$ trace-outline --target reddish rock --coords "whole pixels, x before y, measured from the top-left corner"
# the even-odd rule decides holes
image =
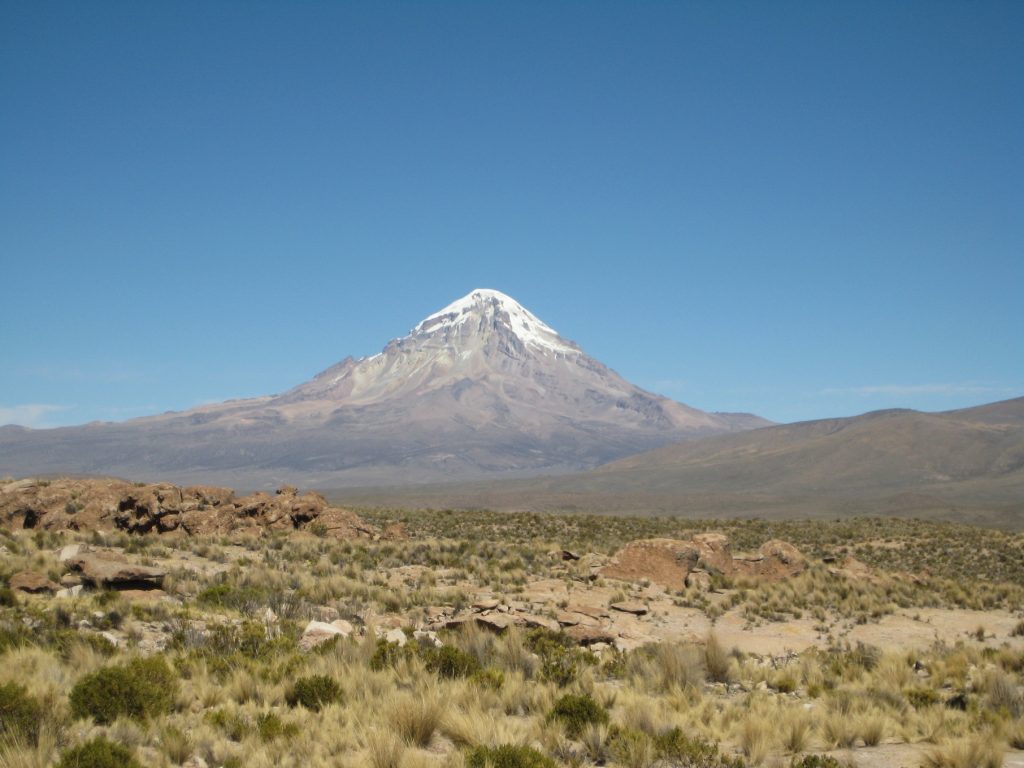
[[[792,544],[778,540],[767,541],[754,555],[733,555],[728,538],[718,532],[695,535],[692,540],[652,539],[631,542],[621,549],[600,572],[603,576],[630,581],[650,581],[670,590],[678,590],[692,583],[710,588],[710,577],[700,576],[690,579],[691,574],[701,572],[706,574],[717,573],[727,576],[747,576],[765,580],[775,580],[792,576],[802,572],[807,566],[807,560]]]
[[[56,592],[61,586],[51,580],[43,574],[33,571],[22,571],[11,576],[9,580],[9,588],[28,593],[37,593]]]
[[[658,538],[631,542],[618,552],[607,565],[599,570],[602,576],[628,581],[650,581],[670,590],[682,589],[688,573],[696,568],[700,555],[700,548],[694,541]]]

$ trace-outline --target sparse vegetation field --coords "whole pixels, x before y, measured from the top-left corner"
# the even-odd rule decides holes
[[[741,766],[997,766],[1024,741],[1024,536],[963,526],[885,519],[826,522],[718,521],[365,509],[360,516],[381,527],[401,523],[409,538],[402,540],[336,540],[317,530],[198,537],[91,532],[14,531],[0,534],[0,766],[369,766],[373,768],[602,766],[737,768]],[[771,580],[707,570],[709,583],[668,586],[644,579],[614,580],[601,571],[624,543],[645,538],[686,539],[708,530],[725,533],[736,552],[751,551],[772,538],[791,542],[808,558],[798,574]],[[80,582],[66,554],[69,544],[98,557],[159,569],[165,574],[160,589],[111,589]],[[34,593],[11,587],[28,571],[52,585]]]

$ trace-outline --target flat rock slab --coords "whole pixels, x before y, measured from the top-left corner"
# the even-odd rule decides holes
[[[591,645],[597,643],[615,643],[618,639],[618,635],[599,627],[581,626],[582,625],[565,628],[565,634],[581,645]]]
[[[514,617],[517,623],[521,623],[527,627],[541,627],[556,632],[560,630],[561,626],[557,620],[548,617],[531,614],[516,614]]]
[[[161,587],[166,574],[164,569],[107,559],[92,555],[83,555],[67,560],[68,567],[80,573],[83,579],[101,587],[148,589]]]
[[[60,588],[60,585],[52,581],[46,575],[33,571],[23,571],[10,576],[9,585],[11,589],[29,593],[42,593],[53,592]]]
[[[614,610],[639,616],[646,615],[649,611],[648,606],[638,601],[623,601],[610,604],[610,608]]]

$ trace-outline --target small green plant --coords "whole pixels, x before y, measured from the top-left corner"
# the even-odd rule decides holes
[[[29,695],[24,687],[11,683],[0,686],[0,737],[31,744],[38,738],[39,722],[42,715],[42,709],[39,703]]]
[[[555,762],[549,757],[528,746],[504,744],[496,747],[479,746],[468,753],[466,757],[466,768],[555,768]]]
[[[342,696],[342,690],[334,679],[326,675],[314,675],[297,679],[286,697],[288,704],[293,707],[301,706],[314,711],[318,711],[328,704],[340,701]]]
[[[548,720],[561,722],[568,736],[575,738],[579,736],[586,726],[593,724],[603,724],[608,722],[609,718],[608,712],[590,696],[585,694],[566,694],[557,701],[548,716]]]
[[[125,665],[105,667],[80,679],[71,690],[69,698],[72,714],[77,718],[91,718],[100,724],[109,724],[119,716],[125,716],[139,720],[168,712],[176,694],[178,684],[177,679],[162,657],[156,656],[143,659],[134,659]]]
[[[99,736],[79,746],[65,750],[61,755],[57,768],[141,768],[141,764],[136,760],[132,751],[121,745],[110,741],[103,736]]]

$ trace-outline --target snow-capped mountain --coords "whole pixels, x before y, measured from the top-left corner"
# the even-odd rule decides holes
[[[0,473],[83,472],[260,487],[286,481],[320,486],[381,485],[559,472],[592,467],[643,450],[695,437],[766,426],[769,422],[748,414],[707,413],[644,391],[589,356],[511,298],[495,290],[478,289],[424,319],[405,336],[388,343],[380,353],[366,358],[346,359],[282,395],[236,401],[120,423],[47,430],[0,430]]]

